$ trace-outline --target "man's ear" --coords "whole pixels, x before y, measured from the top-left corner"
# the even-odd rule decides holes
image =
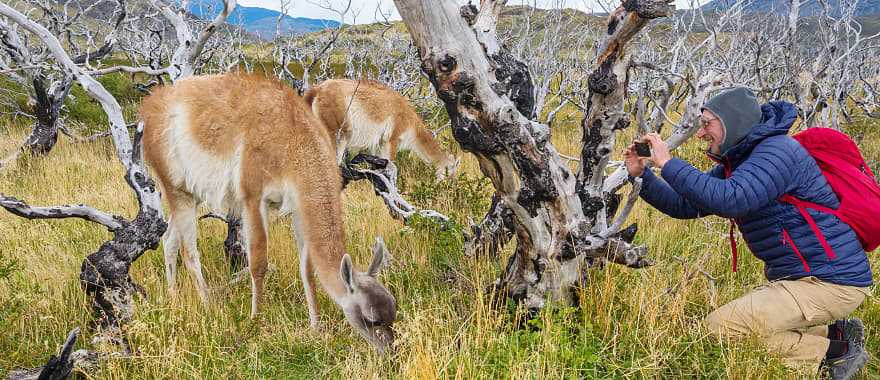
[[[355,288],[354,283],[354,272],[353,267],[350,256],[347,254],[345,254],[341,262],[340,267],[340,274],[341,278],[349,293],[353,293]]]

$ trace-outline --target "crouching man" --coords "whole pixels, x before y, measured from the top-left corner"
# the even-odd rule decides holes
[[[682,219],[716,215],[731,219],[738,227],[752,252],[765,263],[765,275],[770,282],[710,313],[704,322],[712,333],[723,338],[757,336],[790,367],[822,369],[831,379],[851,379],[869,359],[864,347],[864,327],[859,319],[846,319],[869,295],[872,275],[867,257],[852,229],[832,214],[809,211],[816,224],[811,225],[793,205],[777,200],[785,194],[834,209],[839,205],[838,198],[827,183],[815,161],[801,145],[787,134],[798,114],[793,104],[778,101],[759,106],[754,95],[746,88],[732,88],[710,99],[703,107],[701,126],[696,135],[707,143],[709,156],[719,164],[704,174],[685,161],[671,157],[667,146],[655,133],[643,139],[650,144],[652,151],[650,159],[660,170],[661,179],[645,168],[646,158],[639,158],[633,145],[625,154],[625,162],[630,175],[644,179],[640,196],[651,205],[669,216]],[[828,255],[816,233],[822,233],[835,254]],[[736,253],[734,248],[734,269],[736,264]]]

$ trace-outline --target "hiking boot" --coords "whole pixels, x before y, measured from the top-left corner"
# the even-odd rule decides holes
[[[849,380],[853,378],[866,363],[868,359],[868,354],[862,346],[858,345],[851,340],[848,344],[848,351],[844,354],[837,358],[827,360],[823,362],[823,366],[827,372],[827,378],[833,380]]]
[[[860,319],[856,318],[840,320],[835,321],[834,326],[843,334],[842,339],[835,339],[838,340],[844,340],[852,342],[861,347],[865,347],[864,324]]]

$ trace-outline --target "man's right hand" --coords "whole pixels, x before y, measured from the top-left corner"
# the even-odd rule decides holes
[[[638,156],[635,149],[635,145],[631,144],[624,153],[624,162],[628,172],[630,176],[635,177],[640,177],[643,173],[645,169],[646,164],[645,163],[646,160]]]

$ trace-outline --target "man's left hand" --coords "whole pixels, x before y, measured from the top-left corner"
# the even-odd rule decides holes
[[[644,136],[643,141],[651,145],[652,153],[651,159],[657,167],[662,168],[671,158],[668,146],[657,133],[651,133]]]

